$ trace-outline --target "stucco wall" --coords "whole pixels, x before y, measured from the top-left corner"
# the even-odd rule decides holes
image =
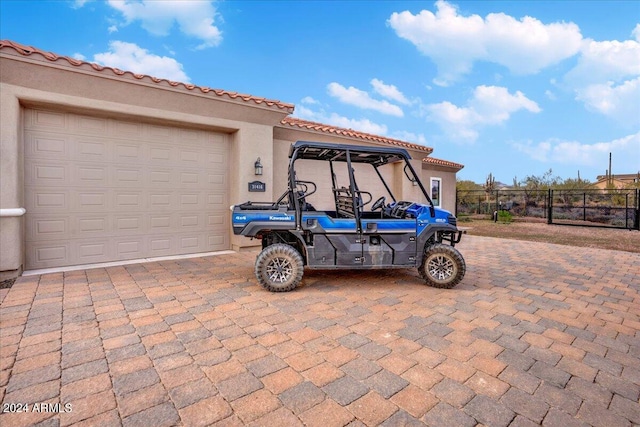
[[[15,276],[21,273],[23,261],[23,220],[22,215],[24,203],[22,190],[23,186],[22,138],[20,106],[13,87],[0,83],[0,130],[0,212],[4,212],[0,218],[0,281],[7,276]]]
[[[422,179],[424,184],[428,191],[430,191],[431,178],[441,178],[441,207],[453,213],[455,212],[456,184],[456,173],[449,169],[438,167],[424,165],[422,169]]]
[[[211,95],[189,92],[149,81],[135,81],[130,78],[111,75],[111,71],[97,72],[87,66],[76,67],[47,62],[42,59],[25,58],[3,51],[0,57],[0,121],[2,125],[0,129],[0,184],[1,188],[0,209],[23,208],[24,200],[21,107],[43,107],[51,110],[75,112],[90,115],[190,127],[228,133],[231,141],[231,170],[229,200],[233,203],[248,200],[273,200],[273,190],[273,126],[285,117],[289,112],[238,100],[224,100]],[[2,249],[0,259],[0,273],[16,276],[24,264],[24,217],[0,217],[0,242]],[[249,193],[247,183],[257,178],[266,184],[266,193]],[[254,163],[258,156],[265,166],[264,176],[254,176]],[[236,249],[247,244],[247,239],[231,236],[231,246]]]

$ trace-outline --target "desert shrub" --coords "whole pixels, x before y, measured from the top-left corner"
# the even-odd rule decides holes
[[[511,223],[513,219],[513,215],[509,212],[503,210],[498,212],[498,220],[503,223]]]

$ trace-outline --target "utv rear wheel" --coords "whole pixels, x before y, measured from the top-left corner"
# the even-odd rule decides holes
[[[450,289],[457,285],[464,277],[466,270],[466,266],[463,258],[459,251],[452,246],[441,244],[435,244],[425,248],[422,263],[419,268],[419,273],[428,285],[433,287]]]
[[[272,292],[281,292],[290,291],[296,288],[299,284],[302,278],[304,270],[304,265],[302,257],[296,249],[289,245],[279,243],[271,245],[262,250],[257,258],[255,268],[255,274],[258,281],[264,288]]]

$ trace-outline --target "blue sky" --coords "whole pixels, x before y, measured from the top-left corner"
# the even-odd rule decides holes
[[[608,168],[608,154],[613,153],[613,173],[635,173],[640,171],[640,1],[311,1],[151,1],[137,0],[21,1],[1,0],[0,5],[0,37],[62,55],[163,78],[295,103],[294,116],[434,147],[434,156],[466,165],[457,177],[482,182],[490,172],[500,181],[510,184],[515,176],[541,175],[550,168],[562,178],[580,177],[593,181]]]

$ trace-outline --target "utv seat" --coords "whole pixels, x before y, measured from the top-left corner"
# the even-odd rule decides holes
[[[336,213],[339,218],[355,218],[355,212],[352,195],[349,189],[343,187],[338,189],[334,189],[334,194],[336,205]]]
[[[307,202],[306,199],[305,192],[301,191],[297,191],[297,196],[299,201],[300,207],[302,211],[316,211],[316,210],[311,203]]]

